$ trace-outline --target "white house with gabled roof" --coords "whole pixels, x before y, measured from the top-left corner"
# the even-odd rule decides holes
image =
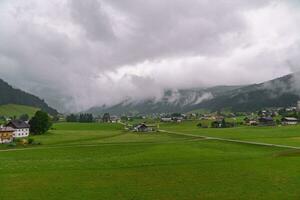
[[[27,123],[21,120],[13,120],[9,122],[6,126],[6,127],[10,127],[16,130],[13,133],[13,137],[15,138],[19,138],[28,137],[29,135],[30,129],[30,125]]]

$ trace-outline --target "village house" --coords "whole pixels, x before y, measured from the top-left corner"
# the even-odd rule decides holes
[[[13,134],[15,130],[13,128],[9,127],[0,127],[0,144],[9,143],[13,141]]]
[[[275,123],[272,117],[261,117],[257,120],[259,121],[259,125],[264,126],[274,126],[275,124]]]
[[[161,120],[163,122],[172,122],[172,118],[170,117],[162,117]]]
[[[113,123],[118,123],[122,120],[117,116],[111,116],[110,118],[110,122]]]
[[[244,120],[245,124],[250,126],[254,126],[258,125],[258,123],[256,119],[250,117],[246,117]]]
[[[152,132],[156,130],[156,126],[152,125],[153,126],[149,125],[146,125],[145,123],[141,123],[143,124],[140,124],[134,127],[133,130],[133,131],[138,132]]]
[[[148,132],[149,130],[148,126],[145,124],[140,124],[134,127],[134,131],[139,132]]]
[[[257,126],[258,124],[259,123],[255,120],[249,120],[248,125],[253,126]]]
[[[216,120],[216,117],[215,116],[205,115],[199,118],[201,120]]]
[[[172,121],[179,123],[183,121],[184,118],[182,117],[172,117]]]
[[[27,137],[29,136],[30,126],[29,124],[21,120],[13,120],[9,122],[6,126],[6,127],[10,127],[10,128],[14,129],[13,136],[14,138],[18,138]]]
[[[284,117],[283,119],[282,117],[281,123],[282,121],[282,125],[294,125],[298,124],[298,119],[293,117]]]

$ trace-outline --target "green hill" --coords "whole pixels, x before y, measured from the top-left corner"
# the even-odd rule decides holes
[[[4,81],[0,79],[0,105],[15,104],[19,105],[23,105],[38,108],[52,115],[55,115],[59,113],[54,109],[47,105],[47,103],[43,100],[31,94],[25,92],[19,89],[14,88]]]
[[[28,106],[12,104],[8,104],[6,105],[1,105],[0,108],[0,116],[4,116],[11,117],[15,116],[18,117],[22,115],[23,114],[28,114],[31,118],[35,113],[37,111],[41,109],[33,107]]]

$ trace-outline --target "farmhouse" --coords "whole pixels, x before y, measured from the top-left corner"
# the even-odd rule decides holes
[[[7,143],[9,143],[13,141],[13,133],[15,130],[13,128],[9,127],[0,127],[0,144]]]
[[[275,123],[272,117],[262,117],[258,119],[259,123],[259,125],[264,126],[274,126],[275,124]]]
[[[253,118],[248,117],[250,118],[246,117],[244,120],[246,124],[250,126],[254,126],[258,125],[257,120]]]
[[[135,131],[138,132],[148,132],[149,130],[148,126],[145,124],[140,124],[135,127],[134,128]]]
[[[171,119],[175,122],[179,122],[178,123],[182,122],[184,118],[182,117],[174,117]]]
[[[163,122],[172,122],[172,118],[170,117],[162,117],[161,120]]]
[[[259,125],[258,124],[256,120],[255,120],[249,120],[248,125],[253,126]]]
[[[111,116],[110,118],[110,122],[113,123],[118,123],[122,120],[117,116]]]
[[[134,127],[133,130],[133,131],[138,132],[152,132],[156,130],[156,126],[152,125],[146,125],[145,123],[141,123],[143,124],[140,124]]]
[[[13,120],[11,121],[5,126],[15,129],[13,133],[13,137],[16,138],[28,137],[29,135],[29,131],[30,125],[25,122],[21,120]]]
[[[285,125],[294,125],[298,124],[298,119],[293,117],[286,117],[282,118],[282,124]]]

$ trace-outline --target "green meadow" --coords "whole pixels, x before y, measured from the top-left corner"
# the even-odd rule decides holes
[[[0,108],[0,116],[13,117],[18,117],[24,114],[28,114],[31,118],[39,109],[37,108],[28,106],[12,104],[8,104],[6,105],[1,105]]]
[[[180,133],[186,133],[201,136],[206,136],[222,138],[231,139],[259,142],[275,144],[283,145],[300,146],[300,125],[284,126],[258,127],[244,126],[240,126],[240,127],[220,129],[216,128],[197,128],[198,121],[189,121],[181,123],[169,123],[161,124],[160,127],[161,129]]]
[[[300,127],[242,127],[231,129],[201,129],[196,126],[197,122],[186,122],[178,124],[174,123],[160,124],[160,129],[181,133],[191,134],[189,136],[177,134],[157,132],[153,133],[134,133],[125,131],[123,126],[118,124],[100,124],[58,123],[44,136],[34,136],[35,141],[40,141],[42,145],[20,149],[0,150],[0,200],[25,200],[104,199],[148,200],[159,199],[166,200],[177,199],[300,199],[299,187],[300,183],[300,151],[286,148],[272,147],[203,139],[197,136],[203,135],[226,138],[233,138],[248,141],[260,141],[300,146],[296,139],[300,137]]]

